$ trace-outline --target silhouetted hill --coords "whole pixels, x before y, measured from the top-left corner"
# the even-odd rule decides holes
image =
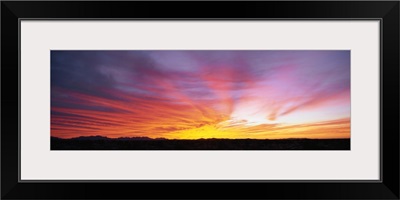
[[[110,138],[103,136],[95,135],[97,136],[81,136],[73,138],[65,139],[52,136],[51,137],[52,140],[168,140],[165,138],[157,138],[141,137],[124,137],[114,138]]]
[[[69,139],[72,140],[109,140],[111,139],[103,136],[81,136],[79,137]]]
[[[85,136],[68,139],[64,139],[53,137],[51,137],[51,149],[54,150],[350,150],[350,139],[280,139],[276,140],[264,139],[217,139],[213,138],[209,139],[187,140],[170,140],[163,138],[158,138],[154,139],[147,137],[133,137],[109,138],[101,136]]]
[[[156,138],[152,139],[154,138],[144,137],[122,137],[114,139],[117,140],[168,140],[164,138]]]

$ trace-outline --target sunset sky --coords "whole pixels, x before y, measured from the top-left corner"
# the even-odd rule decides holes
[[[51,51],[51,136],[63,138],[100,135],[112,138],[125,137],[141,137],[179,139],[220,138],[243,138],[266,139],[289,138],[350,138],[350,51],[340,50],[331,51],[325,50],[321,51],[245,50],[230,51],[226,50],[187,50],[177,51],[173,50],[135,51],[83,51]]]

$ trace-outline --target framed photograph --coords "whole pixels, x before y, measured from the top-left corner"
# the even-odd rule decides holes
[[[219,199],[399,199],[399,1],[308,1],[204,2],[74,1],[1,1],[2,18],[1,55],[2,76],[1,199]]]

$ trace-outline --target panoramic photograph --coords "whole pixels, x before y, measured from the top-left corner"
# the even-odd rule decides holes
[[[350,150],[351,133],[350,128],[350,50],[345,50],[51,50],[51,98],[50,149],[55,150]]]

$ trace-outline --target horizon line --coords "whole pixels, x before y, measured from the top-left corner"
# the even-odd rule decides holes
[[[267,138],[263,139],[255,138],[208,138],[188,139],[170,139],[162,137],[154,138],[149,137],[145,136],[129,137],[123,137],[111,138],[106,136],[96,135],[92,135],[90,136],[82,136],[67,138],[62,138],[54,136],[51,136],[51,138],[61,139],[65,140],[69,140],[83,138],[90,138],[99,137],[111,140],[126,139],[139,139],[141,138],[149,140],[298,140],[302,139],[313,140],[324,140],[343,139],[351,139],[351,137],[347,138],[270,138],[272,139]]]

